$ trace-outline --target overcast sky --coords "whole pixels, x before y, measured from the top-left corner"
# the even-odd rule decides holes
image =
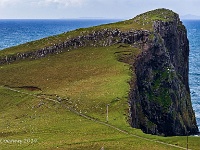
[[[0,19],[50,19],[73,18],[110,18],[121,19],[132,18],[138,14],[154,9],[159,8],[167,8],[172,10],[180,14],[180,16],[191,14],[200,16],[200,0],[0,0]]]

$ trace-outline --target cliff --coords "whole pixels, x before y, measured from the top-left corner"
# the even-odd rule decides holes
[[[132,82],[132,89],[130,93],[131,117],[131,124],[133,127],[140,128],[146,133],[156,134],[168,136],[175,135],[179,135],[194,134],[198,132],[198,129],[196,124],[195,115],[192,107],[190,95],[190,91],[188,81],[188,70],[189,42],[188,42],[186,29],[180,20],[177,14],[174,13],[173,19],[169,21],[157,20],[152,24],[153,28],[153,35],[152,40],[147,43],[148,47],[147,49],[142,49],[142,52],[135,63],[133,67],[137,77],[136,81]]]
[[[0,64],[9,64],[13,62],[29,58],[32,59],[36,59],[44,57],[50,54],[56,54],[60,53],[64,51],[70,51],[74,49],[77,49],[81,47],[88,47],[86,46],[93,47],[104,47],[119,43],[129,44],[133,44],[135,42],[144,42],[149,34],[149,31],[145,31],[141,30],[137,31],[121,31],[118,29],[102,29],[104,30],[92,31],[92,33],[72,38],[68,40],[61,42],[62,43],[53,44],[53,46],[45,47],[41,49],[34,51],[30,51],[13,54],[10,55],[0,56]]]
[[[198,132],[195,116],[191,103],[190,92],[188,81],[188,68],[189,42],[188,42],[186,29],[180,20],[178,15],[170,10],[162,9],[158,9],[137,16],[132,19],[114,24],[97,27],[78,32],[77,36],[70,37],[65,38],[61,41],[55,43],[51,45],[45,44],[36,50],[30,46],[27,49],[16,52],[11,50],[7,50],[0,52],[0,64],[3,65],[13,63],[25,59],[38,59],[51,54],[56,54],[77,49],[81,47],[108,47],[112,45],[126,46],[130,46],[138,49],[139,54],[133,54],[129,51],[121,52],[117,58],[121,61],[129,64],[132,71],[132,78],[130,82],[129,101],[130,108],[129,113],[129,122],[132,127],[142,129],[143,132],[153,134],[169,136],[174,135],[179,135],[194,134]],[[44,42],[45,40],[39,42]]]

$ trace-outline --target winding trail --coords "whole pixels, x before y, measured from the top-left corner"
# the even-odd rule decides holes
[[[75,114],[76,114],[82,117],[97,123],[100,124],[107,126],[120,132],[131,136],[134,137],[139,138],[139,139],[148,141],[157,143],[172,147],[185,150],[191,150],[193,149],[188,149],[180,146],[171,144],[156,140],[149,139],[144,137],[133,134],[119,128],[115,126],[109,124],[105,122],[103,122],[89,116],[83,114],[75,110],[69,106],[66,106],[66,108]],[[48,97],[44,97],[44,95],[42,96],[35,94],[33,94],[17,90],[16,89],[4,86],[0,86],[1,87],[5,89],[6,89],[16,92],[26,95],[27,95],[39,98],[43,98],[43,99],[57,103],[61,103],[59,101]]]

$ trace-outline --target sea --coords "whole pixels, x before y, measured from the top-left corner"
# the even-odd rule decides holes
[[[191,95],[192,103],[193,108],[195,112],[197,123],[199,129],[200,131],[200,20],[184,20],[183,22],[186,27],[188,35],[190,49],[189,58],[189,82]]]
[[[28,20],[0,20],[0,50],[13,46],[36,40],[50,36],[56,35],[65,32],[80,28],[90,27],[93,26],[119,21],[121,20],[111,19],[61,19],[53,20],[55,19],[49,20]],[[192,101],[192,105],[196,115],[196,118],[199,129],[200,129],[200,20],[183,20],[183,24],[187,27],[188,37],[190,44],[189,69],[189,80],[191,96]]]

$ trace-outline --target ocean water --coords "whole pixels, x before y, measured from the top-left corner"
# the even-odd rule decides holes
[[[195,112],[198,126],[200,131],[200,20],[185,20],[183,22],[187,29],[189,42],[190,43],[190,47],[189,66],[189,79],[190,89],[192,101],[193,108]]]
[[[119,21],[120,20],[93,20],[87,19],[89,20],[0,20],[0,50],[6,48],[17,45],[27,42],[40,39],[46,37],[58,34],[79,28],[81,28],[93,26],[108,23]],[[188,33],[188,38],[190,42],[190,53],[189,60],[190,58],[189,66],[190,64],[189,75],[189,81],[193,108],[195,112],[198,126],[200,130],[200,20],[195,21],[193,20],[184,20],[183,22],[187,29]]]
[[[83,28],[108,23],[115,22],[118,20],[104,19],[98,19],[94,20],[88,19],[82,19],[76,20],[78,19],[64,20],[58,19],[56,20],[0,20],[0,50],[9,47],[21,44],[27,42],[37,40],[46,37],[58,34],[72,30],[79,28]]]

